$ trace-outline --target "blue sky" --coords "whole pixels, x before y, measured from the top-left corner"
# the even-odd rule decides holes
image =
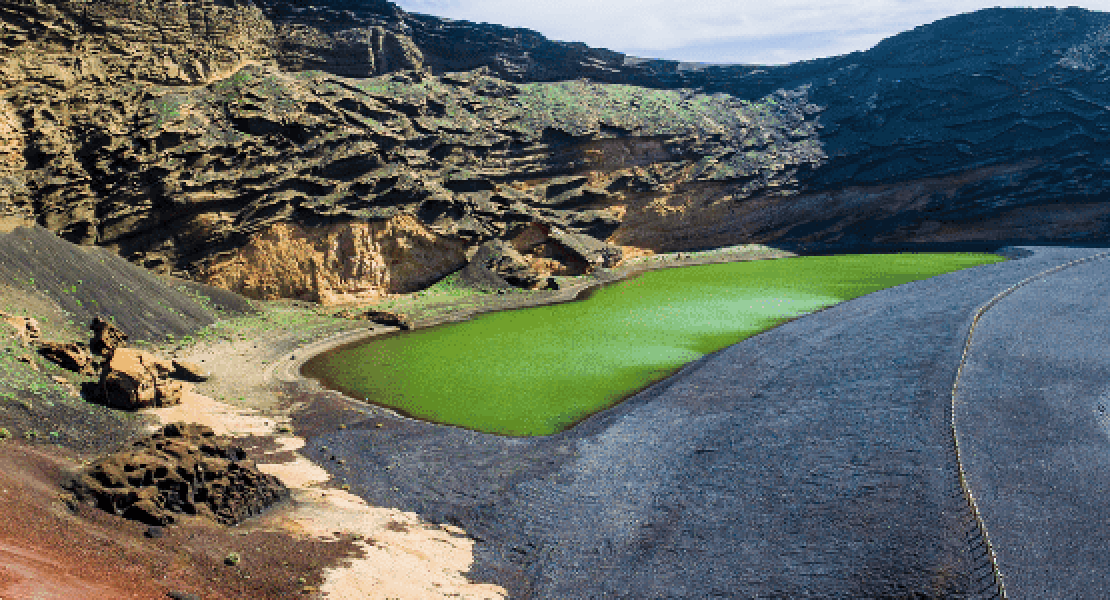
[[[1110,0],[1087,2],[1078,0],[1057,4],[1010,5],[992,1],[977,2],[937,0],[627,0],[393,0],[409,12],[533,29],[552,39],[581,42],[637,56],[701,62],[768,64],[780,64],[868,49],[886,37],[949,16],[995,6],[1077,6],[1093,10],[1110,10]]]

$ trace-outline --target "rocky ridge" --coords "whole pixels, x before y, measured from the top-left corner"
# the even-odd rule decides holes
[[[109,246],[139,264],[263,298],[293,297],[324,302],[363,300],[421,288],[466,265],[479,246],[496,239],[511,244],[527,270],[523,283],[598,268],[626,256],[740,243],[889,243],[987,240],[1078,242],[1105,238],[1104,170],[1107,124],[1101,95],[1107,67],[1100,51],[1110,40],[1108,15],[1079,9],[993,9],[951,17],[887,39],[869,51],[783,66],[711,66],[649,60],[546,39],[535,32],[410,14],[387,2],[193,0],[85,3],[68,0],[19,0],[0,7],[0,41],[8,58],[0,68],[0,213],[43,225],[72,241]],[[602,260],[581,253],[602,243]]]

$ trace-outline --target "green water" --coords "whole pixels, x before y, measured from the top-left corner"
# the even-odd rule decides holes
[[[977,265],[1006,260],[994,254],[924,253],[801,257],[658,270],[602,288],[582,301],[482,315],[466,322],[384,337],[321,355],[305,366],[305,373],[353,397],[390,407],[412,417],[498,434],[516,436],[548,435],[563,430],[589,415],[614,404],[631,393],[678,370],[682,365],[802,314],[889,287]]]

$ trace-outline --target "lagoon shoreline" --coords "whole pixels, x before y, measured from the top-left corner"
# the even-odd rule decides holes
[[[240,526],[245,529],[293,531],[339,529],[377,542],[361,546],[362,555],[327,569],[321,589],[330,598],[362,597],[388,593],[402,597],[438,597],[456,593],[469,597],[503,597],[506,592],[500,587],[461,579],[471,562],[462,557],[477,540],[448,519],[436,519],[390,502],[370,503],[344,488],[349,479],[341,473],[329,472],[336,462],[311,441],[315,437],[372,420],[391,428],[400,423],[429,425],[323,388],[318,382],[301,376],[302,365],[319,354],[375,336],[396,333],[399,329],[362,321],[321,317],[302,327],[297,319],[276,327],[271,316],[263,326],[217,339],[198,340],[183,348],[156,348],[167,355],[203,364],[214,375],[179,407],[147,411],[160,422],[179,417],[203,422],[220,432],[248,441],[252,447],[267,450],[255,458],[263,469],[287,481],[294,490],[294,503]],[[418,309],[408,313],[417,329],[465,320],[482,313],[573,301],[590,290],[654,269],[784,257],[794,254],[752,246],[702,253],[677,253],[639,261],[585,276],[565,279],[570,283],[555,291],[482,294],[480,303],[467,302],[454,311],[439,304],[426,313]],[[429,558],[396,575],[380,569],[381,551],[415,552]],[[268,303],[295,316],[319,309],[304,302]],[[292,432],[270,432],[259,423],[292,423]],[[444,576],[436,563],[456,565]],[[450,558],[442,553],[450,546]],[[386,527],[388,522],[405,524]]]
[[[468,576],[474,581],[497,582],[514,595],[536,590],[537,569],[544,570],[534,555],[527,557],[528,568],[515,568],[528,544],[529,533],[534,527],[518,514],[504,513],[494,518],[488,507],[505,503],[507,497],[520,498],[519,485],[552,477],[577,457],[577,446],[619,424],[622,415],[643,405],[646,397],[657,397],[689,375],[704,369],[728,348],[687,365],[667,379],[651,385],[623,403],[591,416],[570,430],[541,438],[508,438],[407,418],[387,409],[346,397],[299,376],[300,365],[311,357],[334,348],[363,341],[366,337],[397,330],[378,326],[375,331],[347,332],[351,337],[320,338],[311,347],[291,346],[279,370],[273,371],[272,382],[281,386],[296,407],[291,413],[296,431],[308,441],[302,454],[329,471],[333,477],[371,505],[396,507],[417,514],[429,522],[459,525],[476,542],[477,562]],[[571,300],[593,287],[626,278],[647,270],[737,260],[736,256],[700,256],[684,253],[669,260],[629,265],[617,272],[601,273],[587,284],[561,290],[540,302],[538,298],[500,298],[488,310],[504,310]],[[421,320],[419,313],[412,315],[417,328],[470,318],[483,310]],[[1032,251],[1009,248],[997,252],[1012,259],[1032,255]],[[797,255],[779,250],[775,258]],[[804,321],[816,312],[795,319]]]
[[[406,418],[389,410],[348,398],[300,375],[302,362],[333,348],[391,332],[397,328],[320,316],[318,307],[301,302],[267,303],[267,316],[246,327],[244,319],[232,319],[220,335],[199,339],[187,346],[154,348],[166,355],[202,363],[214,372],[212,379],[197,386],[199,399],[182,407],[263,451],[258,462],[298,486],[294,502],[239,527],[243,532],[280,530],[318,540],[311,531],[356,533],[369,542],[355,545],[356,555],[325,568],[321,590],[333,598],[388,594],[403,597],[439,597],[450,593],[492,598],[541,592],[550,585],[544,572],[563,563],[536,555],[555,536],[570,548],[579,542],[571,535],[576,526],[537,522],[527,489],[539,489],[589,454],[592,441],[605,438],[626,419],[687,378],[705,370],[729,348],[705,357],[615,406],[594,415],[567,431],[542,438],[507,438]],[[417,327],[429,327],[486,312],[570,301],[599,286],[659,268],[796,256],[782,249],[674,254],[648,261],[640,260],[582,278],[556,292],[485,295],[486,303],[446,312],[441,304],[427,314],[411,313]],[[380,568],[383,551],[425,556],[396,577]],[[669,435],[663,444],[648,430],[662,458],[688,434]],[[293,432],[271,433],[258,423],[291,423]],[[665,425],[671,417],[662,415],[649,421]],[[572,592],[590,594],[590,587],[584,583]],[[833,307],[798,318],[804,321]],[[257,565],[275,557],[256,556]]]

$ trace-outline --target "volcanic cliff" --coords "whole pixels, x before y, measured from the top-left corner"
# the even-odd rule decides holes
[[[139,264],[260,297],[299,297],[328,303],[416,290],[465,265],[487,241],[505,240],[534,273],[568,274],[612,264],[624,256],[739,243],[890,243],[956,241],[1091,242],[1106,239],[1107,106],[1105,97],[1110,15],[1078,9],[992,9],[956,16],[891,37],[865,52],[781,66],[711,66],[652,60],[545,39],[535,32],[410,14],[385,1],[105,0],[17,0],[0,5],[0,213],[12,219],[37,222],[73,242],[109,246]]]

